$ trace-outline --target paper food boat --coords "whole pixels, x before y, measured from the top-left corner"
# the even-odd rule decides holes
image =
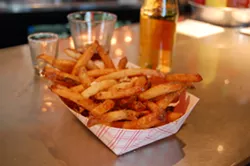
[[[125,153],[129,152],[138,148],[144,146],[161,139],[165,138],[174,134],[178,131],[188,117],[192,110],[199,100],[198,98],[193,95],[189,93],[182,94],[178,103],[175,107],[174,111],[186,113],[183,116],[175,121],[159,127],[141,130],[134,130],[117,128],[111,127],[104,125],[97,125],[87,128],[95,135],[110,149],[117,155],[121,155]],[[68,107],[71,112],[87,127],[88,118],[81,115]],[[137,66],[131,63],[127,63],[129,68],[137,68]]]

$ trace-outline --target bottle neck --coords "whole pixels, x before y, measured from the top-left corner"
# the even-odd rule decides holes
[[[178,5],[177,0],[144,0],[143,6],[142,6],[141,10],[141,14],[142,14],[153,17],[170,17],[177,16],[178,14]]]

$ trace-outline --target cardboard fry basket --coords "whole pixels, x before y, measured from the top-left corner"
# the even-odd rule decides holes
[[[95,135],[110,149],[117,155],[121,155],[128,152],[149,144],[158,140],[165,138],[174,134],[178,131],[189,115],[194,107],[197,103],[199,99],[193,95],[189,93],[185,93],[181,95],[179,103],[176,106],[174,111],[186,113],[183,116],[175,121],[159,127],[142,130],[133,130],[116,128],[103,125],[96,125],[92,127],[88,128],[91,132]],[[80,114],[69,108],[70,111],[87,127],[88,118],[85,117]],[[128,68],[136,68],[137,66],[128,62]]]

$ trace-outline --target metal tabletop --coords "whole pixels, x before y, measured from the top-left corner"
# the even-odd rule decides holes
[[[49,91],[45,80],[33,76],[31,61],[28,45],[24,45],[0,50],[0,166],[7,166],[21,165],[30,166],[78,166],[82,165],[91,166],[102,165],[109,166],[150,166],[154,165],[161,166],[175,165],[180,166],[233,166],[250,156],[250,88],[249,84],[250,78],[250,37],[241,34],[235,29],[225,29],[225,32],[210,36],[197,39],[179,34],[177,36],[176,52],[173,61],[173,68],[174,72],[199,73],[204,77],[203,82],[196,85],[196,90],[190,92],[201,99],[181,129],[177,134],[146,146],[127,154],[117,157],[68,111],[59,99]],[[116,30],[112,42],[111,56],[116,58],[126,55],[132,63],[138,63],[139,25],[132,25]],[[60,40],[60,56],[64,56],[62,52],[63,48],[73,45],[71,40]]]

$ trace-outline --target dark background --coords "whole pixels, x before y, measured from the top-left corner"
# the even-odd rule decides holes
[[[0,2],[0,34],[1,38],[0,43],[0,48],[8,47],[27,43],[27,36],[31,33],[45,31],[49,31],[57,33],[61,37],[67,37],[70,35],[67,23],[68,21],[66,17],[69,13],[77,11],[84,10],[106,11],[114,13],[118,15],[118,22],[117,26],[121,26],[127,24],[139,22],[139,15],[141,4],[140,6],[141,1],[133,0],[134,1],[128,0],[121,1],[115,0],[38,0],[5,0]],[[190,13],[190,9],[185,0],[179,0],[180,14]]]

